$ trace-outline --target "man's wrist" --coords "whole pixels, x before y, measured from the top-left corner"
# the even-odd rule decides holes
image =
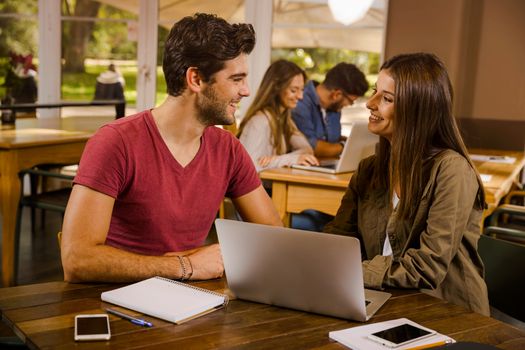
[[[190,279],[193,273],[193,268],[190,260],[188,256],[183,256],[177,255],[180,264],[181,274],[180,281],[185,281]]]
[[[186,259],[187,263],[187,280],[190,280],[193,274],[193,267],[190,260],[189,256],[183,256],[183,259]]]

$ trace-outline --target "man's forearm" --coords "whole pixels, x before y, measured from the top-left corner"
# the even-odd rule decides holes
[[[67,282],[131,282],[159,275],[164,277],[177,279],[182,277],[182,268],[178,258],[175,256],[147,256],[129,252],[106,245],[98,245],[88,248],[72,248],[62,252],[62,261],[64,269],[64,277]]]
[[[315,156],[321,158],[333,158],[338,157],[341,153],[343,149],[343,145],[340,143],[330,143],[322,140],[318,140],[314,151]]]

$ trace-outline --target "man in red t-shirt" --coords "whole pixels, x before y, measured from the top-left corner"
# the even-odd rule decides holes
[[[163,65],[169,97],[159,107],[124,118],[102,127],[89,141],[84,151],[64,219],[62,241],[62,262],[66,281],[134,281],[157,275],[178,279],[206,279],[220,277],[224,271],[219,245],[202,246],[224,196],[231,197],[243,220],[270,225],[282,225],[277,212],[262,186],[248,154],[233,135],[213,125],[235,123],[234,113],[241,99],[249,94],[247,83],[247,56],[255,45],[254,29],[248,24],[231,24],[213,15],[197,14],[182,19],[173,26],[166,42]]]

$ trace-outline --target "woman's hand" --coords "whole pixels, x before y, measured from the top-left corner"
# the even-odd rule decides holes
[[[258,161],[259,165],[264,168],[270,164],[272,160],[276,158],[276,156],[264,156],[258,159]]]
[[[310,154],[301,154],[298,159],[297,164],[302,165],[312,165],[316,166],[319,165],[319,162],[315,156]]]

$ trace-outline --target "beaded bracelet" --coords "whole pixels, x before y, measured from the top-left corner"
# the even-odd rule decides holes
[[[188,280],[192,277],[193,271],[193,269],[190,258],[187,256],[183,256],[186,257],[190,268],[190,271],[187,278]]]
[[[180,280],[182,281],[186,280],[186,267],[183,260],[183,257],[179,255],[177,255],[179,262],[181,266],[182,272]]]

